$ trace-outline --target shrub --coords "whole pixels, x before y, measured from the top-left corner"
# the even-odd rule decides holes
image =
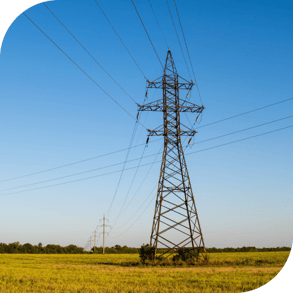
[[[147,244],[148,245],[142,245],[140,249],[139,250],[139,256],[142,263],[145,263],[147,259],[148,260],[154,260],[155,258],[155,247],[152,247]]]

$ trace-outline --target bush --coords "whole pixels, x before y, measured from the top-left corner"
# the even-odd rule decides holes
[[[140,249],[139,250],[139,256],[142,263],[145,263],[147,259],[148,260],[154,260],[155,258],[155,247],[152,247],[147,244],[148,245],[142,245]]]
[[[173,257],[173,261],[176,261],[180,260],[185,261],[191,259],[197,259],[199,254],[199,251],[196,249],[183,248],[179,248],[177,251],[178,255],[176,255]]]

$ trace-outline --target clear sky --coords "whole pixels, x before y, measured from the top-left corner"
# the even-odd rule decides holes
[[[127,148],[129,144],[135,121],[106,95],[48,40],[24,15],[20,15],[10,27],[4,39],[0,56],[0,132],[1,136],[0,161],[0,181],[52,168]],[[177,0],[177,4],[205,110],[198,127],[219,120],[293,97],[292,73],[293,63],[292,52],[293,42],[292,1],[187,1]],[[196,153],[195,152],[244,138],[293,125],[293,117],[228,136],[194,145],[186,150],[186,158],[206,247],[225,247],[254,246],[261,247],[290,246],[293,238],[292,165],[293,128],[287,129],[244,141]],[[120,175],[121,165],[25,187],[19,187],[125,161],[126,151],[108,156],[18,179],[0,182],[0,200],[1,242],[73,244],[83,247],[110,206]],[[146,81],[113,31],[94,0],[79,1],[58,0],[46,4],[94,57],[138,103],[143,103]],[[150,165],[139,168],[125,205],[133,198],[126,211],[120,216],[105,243],[109,246],[116,244],[134,246],[149,242],[160,164],[156,162],[147,176]],[[83,50],[42,3],[27,10],[26,14],[87,73],[134,117],[138,114],[136,105],[103,71]],[[162,69],[130,0],[126,1],[111,1],[99,0],[101,6],[147,78],[153,80],[161,76]],[[221,135],[293,115],[293,99],[268,108],[199,129],[194,139],[195,143]],[[165,1],[151,1],[165,38],[172,52],[179,75],[189,79],[188,74]],[[147,0],[135,1],[137,7],[160,58],[164,62],[167,52],[167,48]],[[127,194],[136,169],[131,169],[124,172],[113,206],[107,217],[112,227]],[[162,114],[143,112],[140,120],[148,129],[162,124]],[[147,131],[139,125],[132,145],[143,144],[146,140]],[[145,157],[159,152],[162,144],[160,140],[149,144],[144,153]],[[27,191],[26,190],[109,173],[116,173],[53,187]],[[173,1],[169,0],[170,5],[184,51],[187,57]],[[144,145],[130,151],[129,159],[140,158]],[[161,91],[149,92],[149,101],[161,98]],[[191,102],[201,104],[195,87],[191,96]],[[155,156],[144,158],[141,164],[154,162]],[[127,164],[126,169],[137,166],[138,160]],[[187,114],[191,122],[195,121],[195,114]],[[183,123],[189,124],[183,114]]]

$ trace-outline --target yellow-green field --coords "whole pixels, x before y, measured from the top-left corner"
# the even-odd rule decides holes
[[[184,267],[184,265],[173,267],[157,266],[153,267],[140,265],[138,255],[84,255],[14,254],[0,254],[0,292],[208,292],[212,293],[221,292],[243,292],[255,289],[269,282],[282,268],[289,256],[289,252],[255,252],[247,253],[210,253],[210,263],[206,266],[200,266]]]

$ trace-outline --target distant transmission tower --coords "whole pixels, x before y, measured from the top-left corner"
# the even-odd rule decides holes
[[[192,257],[198,260],[206,260],[207,258],[204,242],[193,195],[190,180],[181,141],[181,136],[193,136],[197,132],[187,127],[180,122],[180,112],[202,113],[205,107],[196,105],[185,100],[179,99],[179,90],[182,89],[190,91],[194,84],[180,77],[177,72],[170,49],[168,51],[163,76],[151,82],[148,81],[147,89],[154,88],[163,90],[163,99],[158,100],[141,106],[139,104],[139,111],[158,111],[163,112],[163,125],[160,126],[153,130],[149,130],[149,136],[164,136],[164,148],[159,179],[152,230],[150,240],[150,246],[155,247],[155,256],[168,257],[179,250],[183,250]]]
[[[109,235],[109,233],[105,231],[106,226],[107,227],[111,227],[110,225],[106,225],[106,221],[110,222],[109,221],[109,220],[105,218],[105,215],[103,215],[103,219],[100,219],[100,221],[103,221],[103,225],[99,225],[96,227],[103,227],[103,232],[99,233],[102,234],[103,234],[103,254],[105,254],[105,234]]]

